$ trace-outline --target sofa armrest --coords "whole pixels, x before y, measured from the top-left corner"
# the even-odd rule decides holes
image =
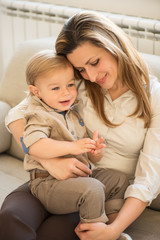
[[[7,114],[11,107],[10,106],[10,105],[5,102],[0,101],[0,139],[1,137],[0,146],[0,153],[1,153],[9,149],[11,141],[11,135],[8,131],[5,126],[5,118]]]

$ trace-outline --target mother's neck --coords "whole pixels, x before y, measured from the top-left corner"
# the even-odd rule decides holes
[[[109,93],[112,100],[112,101],[116,99],[122,95],[130,89],[125,85],[124,86],[120,85],[122,86],[118,85],[108,90]]]

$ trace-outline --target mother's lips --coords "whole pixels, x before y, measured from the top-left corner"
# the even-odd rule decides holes
[[[106,78],[105,77],[97,81],[98,84],[101,85],[106,81]]]
[[[100,85],[104,84],[107,79],[107,75],[108,75],[107,73],[104,77],[96,81],[96,83]]]

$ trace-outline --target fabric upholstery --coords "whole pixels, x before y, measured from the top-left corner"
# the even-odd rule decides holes
[[[10,108],[10,106],[5,102],[0,101],[0,107],[1,111],[0,116],[0,131],[1,135],[0,138],[1,136],[0,147],[0,153],[5,151],[9,148],[11,139],[11,135],[10,134],[5,127],[5,117]]]

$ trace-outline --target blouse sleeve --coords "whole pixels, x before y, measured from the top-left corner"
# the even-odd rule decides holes
[[[132,197],[138,198],[139,199],[150,204],[153,199],[157,197],[157,196],[160,192],[160,83],[155,79],[151,87],[150,101],[151,105],[152,115],[151,123],[148,129],[146,134],[144,143],[143,148],[140,152],[139,158],[136,169],[135,175],[135,179],[133,184],[129,186],[125,194],[125,198]]]
[[[17,105],[10,110],[9,111],[5,119],[5,123],[6,127],[10,133],[9,127],[8,129],[9,124],[17,120],[24,118],[25,111],[28,105],[28,98],[26,98]]]

